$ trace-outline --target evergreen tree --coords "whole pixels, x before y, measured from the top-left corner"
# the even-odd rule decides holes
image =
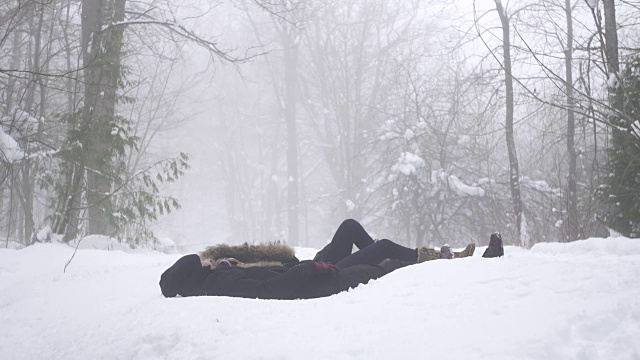
[[[119,114],[117,105],[134,103],[136,99],[125,95],[127,90],[136,84],[127,78],[131,70],[122,61],[125,50],[123,36],[124,26],[113,26],[105,28],[105,24],[112,24],[124,20],[126,0],[110,0],[90,1],[83,1],[82,12],[82,36],[84,87],[83,105],[77,112],[58,116],[67,126],[66,138],[57,153],[60,163],[56,172],[41,179],[41,186],[45,189],[52,188],[54,194],[50,207],[56,210],[50,217],[53,233],[63,235],[64,241],[70,241],[82,235],[93,234],[112,236],[123,239],[134,245],[156,241],[155,236],[148,225],[162,215],[180,207],[178,200],[161,194],[160,183],[176,181],[189,168],[187,155],[182,153],[176,157],[162,160],[140,169],[128,169],[126,160],[130,152],[139,150],[140,138],[135,134],[133,121]]]
[[[640,237],[640,83],[640,56],[636,56],[630,62],[622,74],[622,78],[624,86],[622,93],[623,113],[612,116],[611,122],[614,126],[612,136],[612,143],[609,153],[608,173],[604,183],[598,190],[598,195],[608,206],[606,212],[601,216],[601,220],[612,229],[627,237]],[[622,86],[615,81],[609,86]]]

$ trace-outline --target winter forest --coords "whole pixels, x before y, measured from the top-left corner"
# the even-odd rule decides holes
[[[0,237],[3,247],[26,247],[37,242],[70,241],[91,234],[107,235],[136,248],[170,241],[180,245],[226,242],[230,243],[284,241],[294,246],[321,247],[344,218],[359,219],[377,236],[411,246],[476,243],[486,245],[490,232],[501,231],[507,244],[529,248],[538,242],[565,242],[612,234],[640,238],[640,0],[439,1],[425,0],[243,0],[181,1],[159,0],[0,0]]]

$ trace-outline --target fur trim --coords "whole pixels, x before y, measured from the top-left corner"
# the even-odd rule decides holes
[[[279,243],[253,244],[244,243],[244,244],[235,246],[223,244],[215,245],[207,247],[200,255],[203,259],[210,259],[213,261],[223,258],[234,258],[246,265],[260,263],[262,267],[266,263],[282,264],[296,261],[294,249],[288,245]]]
[[[268,267],[279,266],[283,265],[283,262],[267,261],[258,261],[260,262],[252,263],[244,263],[237,265],[237,266],[241,268],[260,267]]]

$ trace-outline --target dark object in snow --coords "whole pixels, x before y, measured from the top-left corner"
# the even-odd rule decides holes
[[[352,250],[354,245],[361,250],[371,245],[375,242],[362,226],[360,223],[352,219],[348,219],[343,221],[336,231],[330,243],[317,253],[313,260],[318,261],[330,262],[336,264],[341,260],[352,254]],[[377,264],[384,259],[384,257],[376,262]]]
[[[463,251],[459,252],[453,252],[454,258],[461,258],[473,256],[473,255],[475,251],[475,247],[476,247],[474,243],[471,243],[467,245]]]
[[[278,244],[230,246],[222,245],[210,247],[200,254],[188,255],[180,259],[162,274],[160,282],[162,293],[165,297],[186,296],[222,296],[269,299],[304,299],[328,296],[350,289],[405,266],[428,260],[441,259],[441,252],[424,247],[417,249],[408,248],[387,239],[382,239],[375,242],[359,223],[352,219],[347,219],[340,225],[330,243],[315,256],[314,260],[298,262],[292,248]],[[472,256],[475,249],[475,244],[469,244],[462,252],[451,252],[450,246],[444,246],[447,258],[456,258]],[[277,263],[275,265],[264,265],[265,261]],[[360,249],[356,252],[351,253],[354,245]]]
[[[421,263],[427,261],[436,260],[441,258],[441,256],[440,251],[424,246],[418,248],[418,258],[417,263]]]
[[[356,265],[378,265],[387,258],[400,260],[415,263],[418,256],[416,249],[407,248],[388,239],[373,240],[360,223],[353,219],[348,219],[343,221],[336,231],[330,243],[317,253],[313,260],[334,263],[339,269],[344,269]],[[354,245],[360,250],[352,253]]]
[[[500,257],[504,255],[503,241],[500,233],[496,232],[491,235],[489,245],[485,251],[482,257],[489,258]]]
[[[475,249],[475,244],[470,242],[465,249],[459,252],[452,252],[450,246],[446,244],[441,247],[440,251],[430,248],[425,246],[418,248],[418,263],[422,263],[422,262],[440,259],[453,259],[462,258],[470,256],[473,256]]]
[[[418,255],[416,249],[407,248],[386,239],[375,242],[356,220],[348,219],[341,224],[331,242],[317,255],[315,261],[307,261],[297,262],[292,252],[275,244],[269,244],[265,248],[243,245],[239,247],[221,246],[210,247],[199,256],[196,254],[184,256],[162,274],[160,284],[164,297],[185,296],[224,296],[269,299],[298,299],[324,297],[344,291],[382,276],[401,267],[414,264]],[[249,267],[245,264],[238,264],[232,260],[249,261],[260,265]],[[264,260],[277,260],[279,265],[265,266]],[[357,246],[360,250],[352,254],[353,245]],[[212,260],[215,260],[216,267],[211,269]],[[282,264],[286,260],[294,260],[290,263]]]
[[[378,265],[355,265],[345,269],[339,269],[333,265],[308,260],[301,262],[290,268],[283,266],[257,266],[245,268],[237,266],[219,266],[212,270],[210,267],[203,267],[197,253],[180,259],[162,274],[160,282],[162,293],[165,297],[174,297],[178,295],[183,297],[194,296],[223,296],[268,299],[302,299],[324,297],[344,291],[382,276],[392,269]]]
[[[446,259],[453,259],[453,254],[449,245],[447,244],[443,244],[440,250],[441,254],[441,258]]]

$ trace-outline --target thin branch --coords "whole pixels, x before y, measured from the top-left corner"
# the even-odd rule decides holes
[[[196,34],[192,31],[185,28],[184,26],[173,21],[151,20],[135,20],[113,23],[106,26],[102,29],[103,32],[117,27],[135,25],[156,25],[166,28],[179,36],[192,41],[216,55],[219,59],[233,63],[243,63],[262,55],[266,54],[267,52],[261,52],[251,55],[246,54],[242,57],[234,57],[229,55],[230,50],[222,50],[216,42],[204,39]]]

